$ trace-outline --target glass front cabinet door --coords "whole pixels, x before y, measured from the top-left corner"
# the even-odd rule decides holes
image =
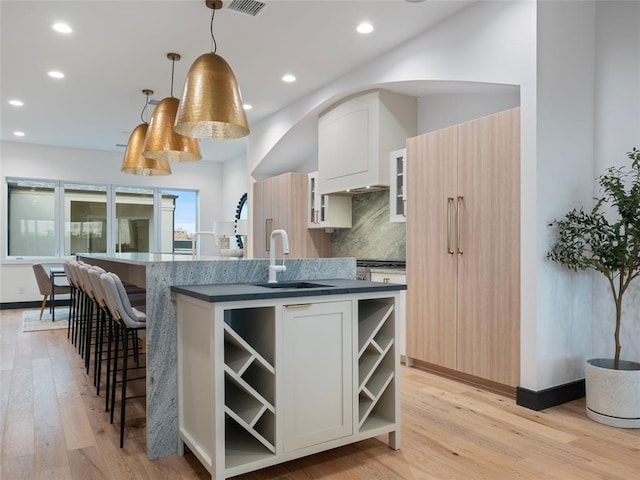
[[[308,174],[308,197],[307,216],[308,228],[323,228],[327,229],[338,228],[351,228],[352,224],[351,200],[351,196],[346,194],[327,194],[323,195],[318,193],[318,172],[313,172]]]
[[[390,208],[390,222],[406,222],[406,175],[406,148],[390,152],[390,190],[389,194]]]

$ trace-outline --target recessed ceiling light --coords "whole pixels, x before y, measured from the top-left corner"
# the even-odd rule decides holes
[[[296,81],[296,77],[294,75],[290,74],[287,74],[282,77],[282,79],[283,81],[289,83],[294,82]]]
[[[361,34],[366,34],[370,33],[374,30],[373,26],[369,23],[365,22],[359,24],[357,28],[357,32]]]
[[[67,24],[63,23],[57,23],[52,26],[52,27],[56,32],[67,34],[72,32],[72,29]]]
[[[25,136],[25,133],[21,131],[15,131],[13,132],[14,136],[22,137]]]
[[[250,104],[243,104],[243,108],[246,110],[250,110],[252,109],[252,105]]]
[[[14,106],[23,106],[24,104],[23,102],[17,99],[13,99],[9,101],[9,105],[10,104]]]
[[[56,71],[49,71],[48,74],[50,76],[53,78],[59,79],[64,78],[64,74],[62,72]]]

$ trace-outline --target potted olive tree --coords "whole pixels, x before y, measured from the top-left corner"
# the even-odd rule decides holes
[[[640,363],[620,359],[622,347],[625,343],[638,343],[640,339],[621,339],[621,329],[623,298],[632,283],[640,274],[640,150],[634,148],[627,154],[631,162],[631,168],[609,168],[598,180],[601,194],[590,213],[582,208],[569,211],[563,219],[552,222],[557,231],[556,243],[548,254],[548,258],[574,271],[592,269],[604,275],[610,288],[615,306],[614,335],[615,350],[613,358],[600,358],[587,360],[585,375],[586,389],[587,413],[590,418],[608,425],[630,428],[640,428]],[[636,309],[630,318],[637,322],[640,315]]]

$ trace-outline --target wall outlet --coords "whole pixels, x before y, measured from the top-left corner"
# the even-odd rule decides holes
[[[24,287],[19,287],[18,290],[18,294],[23,295],[24,295],[25,291],[24,292]]]

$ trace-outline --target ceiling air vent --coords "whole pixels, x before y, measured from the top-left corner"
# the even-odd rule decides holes
[[[227,8],[234,11],[252,16],[256,16],[262,9],[265,5],[265,3],[254,0],[232,0],[232,1]]]

